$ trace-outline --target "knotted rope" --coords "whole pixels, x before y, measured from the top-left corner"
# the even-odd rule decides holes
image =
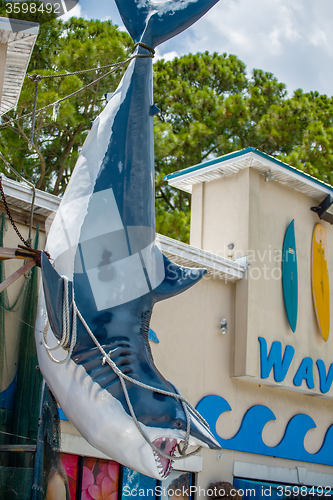
[[[102,364],[107,363],[119,378],[130,413],[141,435],[154,451],[163,457],[173,461],[182,459],[196,454],[201,450],[201,446],[192,452],[185,454],[189,444],[191,425],[190,411],[197,417],[202,424],[209,428],[209,425],[196,409],[180,394],[169,392],[146,384],[134,379],[120,370],[110,356],[111,350],[108,354],[98,341],[78,309],[74,299],[74,288],[72,304],[73,306],[72,329],[72,335],[69,347],[68,344],[70,337],[70,311],[68,295],[68,277],[62,276],[64,282],[63,305],[63,327],[62,338],[55,347],[50,347],[47,343],[47,332],[49,328],[49,321],[46,325],[42,337],[42,342],[51,360],[58,364],[63,364],[69,360],[76,344],[77,336],[77,317],[79,318],[84,327],[96,346],[102,354]],[[187,425],[183,448],[177,448],[181,456],[171,456],[156,447],[145,433],[137,418],[129,396],[125,380],[145,389],[178,399],[181,403],[186,417]],[[51,351],[61,348],[68,349],[67,357],[59,361],[52,356]]]
[[[134,45],[132,54],[139,45],[151,52],[150,54],[134,54],[132,55],[124,61],[90,69],[60,74],[48,75],[43,76],[39,74],[28,75],[26,76],[35,83],[35,90],[33,110],[32,112],[13,120],[10,120],[9,124],[12,123],[12,124],[24,118],[32,116],[32,122],[29,143],[29,149],[31,150],[33,146],[34,133],[36,117],[43,111],[53,106],[53,119],[56,118],[60,103],[74,96],[92,86],[132,61],[133,59],[140,58],[153,58],[155,53],[154,49],[151,48],[147,45],[140,42]],[[38,87],[38,83],[44,79],[57,78],[81,74],[87,73],[93,71],[98,71],[106,68],[112,68],[111,70],[97,78],[97,79],[74,92],[60,99],[37,110]]]

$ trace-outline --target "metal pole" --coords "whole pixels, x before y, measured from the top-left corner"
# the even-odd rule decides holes
[[[45,400],[46,386],[45,381],[43,378],[41,393],[41,400],[40,407],[38,424],[37,441],[37,446],[35,455],[34,470],[33,482],[32,489],[32,500],[42,500],[44,491],[42,486],[43,484],[43,468],[44,446],[44,429],[42,417],[44,400]]]

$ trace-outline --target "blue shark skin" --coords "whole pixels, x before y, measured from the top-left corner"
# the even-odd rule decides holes
[[[103,359],[81,322],[77,323],[77,342],[71,358],[60,366],[51,361],[40,338],[49,318],[48,342],[56,345],[62,334],[63,275],[69,279],[69,302],[71,306],[74,295],[77,307],[100,344],[122,371],[134,379],[159,389],[176,393],[176,388],[162,376],[154,364],[148,340],[149,322],[154,304],[185,291],[203,277],[206,271],[202,269],[187,269],[170,262],[155,245],[153,116],[156,112],[153,102],[152,85],[152,58],[135,58],[130,64],[120,84],[106,107],[94,123],[85,143],[48,236],[47,249],[54,261],[53,268],[45,255],[41,258],[43,285],[40,295],[36,335],[39,363],[43,376],[69,419],[91,444],[115,460],[144,474],[161,479],[170,474],[172,462],[155,453],[139,432],[132,418],[117,375]],[[143,43],[152,48],[187,28],[215,4],[218,0],[180,0],[161,2],[146,0],[116,0],[121,16],[134,41]],[[177,444],[185,438],[186,419],[182,405],[177,399],[126,382],[129,396],[138,420],[147,437],[160,449],[169,455],[173,453]],[[213,434],[191,413],[191,444],[220,448]],[[152,51],[139,45],[135,53],[149,55]],[[59,349],[59,359],[66,357],[66,349]]]

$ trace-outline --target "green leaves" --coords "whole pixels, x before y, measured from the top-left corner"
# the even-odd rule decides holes
[[[9,128],[1,129],[0,146],[2,152],[19,172],[30,180],[40,189],[46,190],[58,195],[64,192],[76,162],[78,155],[91,124],[105,106],[104,94],[115,90],[124,71],[123,69],[114,73],[75,96],[61,103],[56,121],[52,120],[52,106],[36,117],[33,151],[28,150],[28,144],[31,127],[31,117],[20,118],[32,111],[35,88],[35,84],[26,77],[17,108],[4,116],[4,124],[11,119],[17,120]],[[132,42],[127,34],[118,30],[110,21],[103,22],[72,18],[66,23],[56,20],[42,25],[30,63],[28,72],[35,72],[44,76],[60,73],[70,73],[91,68],[100,67],[126,59],[131,50]],[[37,108],[42,108],[70,94],[92,82],[109,69],[105,69],[59,78],[43,79],[38,85],[38,95]],[[0,168],[8,177],[13,176],[2,164]]]
[[[333,100],[316,92],[305,94],[299,88],[290,98],[287,94],[286,86],[270,73],[255,69],[250,77],[246,77],[245,65],[234,56],[207,53],[194,55],[190,54],[170,62],[158,61],[155,65],[155,103],[162,111],[156,120],[155,133],[155,144],[157,212],[172,213],[176,210],[182,211],[184,216],[190,212],[190,196],[168,187],[163,179],[164,175],[246,147],[255,147],[329,183],[333,181],[332,167],[333,155]],[[178,212],[175,216],[177,224],[190,222]],[[168,218],[164,215],[160,230],[166,231]],[[189,233],[184,230],[175,232],[181,240]]]

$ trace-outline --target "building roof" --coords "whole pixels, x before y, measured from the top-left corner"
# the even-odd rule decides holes
[[[7,178],[2,173],[2,183],[7,202],[10,205],[21,209],[30,212],[32,199],[32,188],[28,185],[22,182],[17,182]],[[56,212],[61,201],[59,197],[46,192],[42,191],[36,189],[36,195],[34,205],[34,213],[42,216],[47,217]],[[0,200],[1,202],[1,195]]]
[[[279,182],[305,194],[321,202],[324,195],[333,194],[333,187],[271,156],[260,151],[255,148],[250,147],[220,157],[176,172],[165,177],[169,185],[190,193],[194,184],[211,181],[236,173],[241,170],[247,168],[253,168],[259,171],[264,175],[269,171],[272,175],[273,180]]]
[[[183,266],[195,268],[206,268],[209,276],[223,280],[226,282],[234,282],[244,277],[247,265],[247,258],[243,257],[235,260],[231,260],[206,251],[170,238],[163,235],[157,234],[156,243],[165,256],[169,258],[171,261]]]
[[[0,17],[0,43],[7,43],[6,61],[3,79],[3,84],[0,108],[0,116],[1,116],[16,106],[18,101],[33,48],[38,34],[39,24],[25,21]]]

